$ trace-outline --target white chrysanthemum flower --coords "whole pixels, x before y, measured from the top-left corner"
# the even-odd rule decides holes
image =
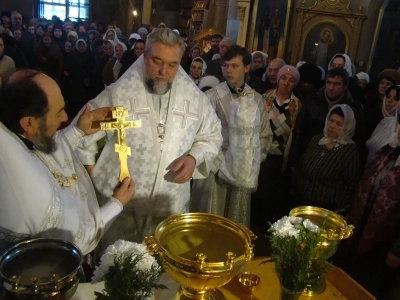
[[[319,226],[318,226],[313,223],[308,219],[305,219],[303,222],[304,227],[310,231],[316,233],[320,232],[319,231]]]
[[[290,216],[288,217],[290,222],[290,223],[294,225],[297,224],[301,224],[303,220],[301,217]]]
[[[137,270],[147,270],[151,269],[152,265],[158,266],[154,257],[150,256],[148,253],[146,246],[140,244],[127,241],[123,240],[118,240],[112,245],[108,246],[106,250],[102,256],[100,265],[95,267],[94,274],[92,278],[92,283],[98,282],[104,280],[105,276],[108,271],[110,267],[114,265],[114,261],[117,256],[119,256],[123,259],[130,256],[135,255],[143,255],[141,259],[136,266]]]
[[[300,229],[296,228],[294,224],[292,224],[292,217],[289,217],[285,216],[276,222],[272,224],[271,228],[272,228],[274,234],[281,237],[290,236],[297,238],[300,232]],[[297,222],[297,219],[293,219],[293,221]]]

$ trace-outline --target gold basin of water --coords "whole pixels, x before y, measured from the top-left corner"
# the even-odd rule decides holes
[[[171,217],[159,224],[153,236],[145,238],[144,243],[151,253],[159,255],[164,269],[169,276],[180,284],[179,299],[224,299],[223,294],[216,289],[228,283],[237,273],[240,268],[250,261],[253,256],[253,250],[252,239],[256,238],[248,229],[225,218],[216,215],[203,213],[189,213]]]

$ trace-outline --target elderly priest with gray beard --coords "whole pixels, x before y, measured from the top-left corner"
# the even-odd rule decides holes
[[[190,178],[207,178],[211,165],[219,152],[222,142],[220,122],[206,95],[201,92],[180,66],[181,59],[185,49],[185,43],[180,36],[167,27],[150,33],[147,38],[144,52],[119,80],[104,91],[89,103],[92,108],[108,106],[123,106],[128,112],[127,121],[141,120],[141,128],[125,130],[126,143],[131,149],[131,155],[127,157],[129,171],[136,184],[136,192],[134,200],[127,205],[123,212],[115,221],[102,241],[102,249],[119,239],[141,242],[145,236],[154,234],[156,226],[167,217],[189,211],[190,191]],[[115,151],[115,144],[118,144],[118,133],[114,131],[101,132],[86,139],[79,151],[79,157],[84,164],[90,166],[92,180],[99,196],[100,201],[104,201],[117,182],[120,171],[119,155]],[[106,135],[106,144],[96,162],[98,150],[96,141]]]
[[[99,207],[91,180],[84,167],[77,158],[74,151],[85,135],[92,134],[99,130],[92,127],[93,121],[104,121],[112,108],[107,107],[91,111],[88,105],[81,115],[77,123],[57,132],[62,122],[67,120],[64,101],[60,90],[56,82],[46,75],[32,70],[23,70],[15,73],[1,91],[0,100],[0,229],[0,255],[15,243],[35,237],[55,238],[67,240],[76,244],[85,255],[94,250],[104,233],[134,194],[134,182],[129,178],[116,185],[114,191],[111,191],[103,205]]]

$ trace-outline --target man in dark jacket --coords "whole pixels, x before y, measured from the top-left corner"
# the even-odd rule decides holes
[[[224,79],[221,67],[221,59],[225,54],[229,48],[232,44],[231,39],[228,37],[224,37],[219,44],[219,51],[220,57],[219,59],[215,59],[205,63],[207,63],[207,73],[216,77],[222,82]]]
[[[346,70],[339,68],[333,68],[327,72],[325,86],[316,93],[305,100],[298,116],[295,127],[290,154],[289,162],[290,168],[295,168],[308,145],[312,137],[323,132],[325,125],[326,117],[331,107],[337,104],[348,104],[352,109],[356,119],[356,128],[353,140],[363,154],[365,147],[365,135],[363,106],[353,98],[348,90],[349,76]]]
[[[12,29],[20,29],[21,31],[21,37],[19,41],[21,46],[21,50],[22,50],[28,62],[30,67],[32,68],[36,67],[36,63],[34,57],[33,50],[35,42],[35,40],[33,34],[27,30],[23,28],[22,23],[22,16],[19,12],[15,11],[13,11],[11,15],[12,31],[14,30]]]
[[[201,58],[205,61],[207,62],[212,60],[213,55],[217,54],[219,51],[219,44],[221,41],[223,37],[222,35],[218,34],[214,34],[211,38],[211,44],[210,42],[211,48],[208,52],[207,52],[201,55]]]

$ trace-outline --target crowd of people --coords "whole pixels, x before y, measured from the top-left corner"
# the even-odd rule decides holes
[[[388,276],[396,276],[395,270],[400,266],[400,126],[400,71],[394,67],[383,70],[373,82],[365,72],[356,73],[350,57],[344,53],[334,54],[326,70],[312,63],[303,61],[292,67],[279,57],[268,61],[268,54],[258,51],[251,53],[245,48],[234,44],[231,38],[216,34],[211,37],[209,51],[205,53],[187,35],[168,28],[162,23],[147,29],[143,27],[128,37],[113,23],[106,27],[99,23],[61,21],[55,17],[50,22],[31,18],[27,21],[17,11],[1,14],[0,57],[0,76],[3,86],[0,109],[1,132],[8,145],[27,147],[35,152],[34,158],[20,151],[21,157],[25,155],[27,164],[44,163],[42,188],[48,190],[49,202],[43,202],[41,207],[63,205],[54,197],[54,191],[67,199],[80,198],[78,208],[85,204],[72,229],[65,221],[55,222],[56,217],[64,214],[61,209],[36,217],[37,223],[11,219],[19,206],[0,212],[0,231],[10,238],[0,239],[0,246],[7,247],[14,242],[50,230],[50,236],[54,236],[53,228],[65,228],[74,233],[71,239],[88,253],[101,241],[103,249],[117,239],[123,238],[139,242],[147,235],[151,235],[160,221],[173,214],[200,211],[221,215],[255,229],[262,234],[267,233],[268,222],[274,222],[296,206],[309,205],[325,208],[342,214],[356,228],[354,236],[343,245],[335,259],[346,271],[378,297],[388,297]],[[142,120],[142,128],[129,131],[127,142],[133,149],[128,164],[133,179],[118,182],[118,156],[115,152],[116,133],[95,132],[90,129],[93,121],[106,120],[106,112],[119,105],[126,107],[134,117]],[[75,186],[76,191],[66,196],[65,192],[74,177],[65,177],[56,189],[49,184],[47,169],[53,174],[63,174],[68,168],[87,180]],[[0,181],[1,193],[6,195],[18,174],[9,171]],[[5,166],[15,153],[2,147],[0,159]],[[68,120],[73,122],[68,127],[56,133],[57,127]],[[12,190],[9,195],[24,201],[25,196]],[[59,150],[51,149],[54,134]],[[98,149],[99,141],[105,138],[105,149]],[[51,120],[49,113],[53,114],[52,131],[46,127]],[[19,71],[15,69],[35,69],[41,71]],[[36,95],[35,103],[28,102]]]

